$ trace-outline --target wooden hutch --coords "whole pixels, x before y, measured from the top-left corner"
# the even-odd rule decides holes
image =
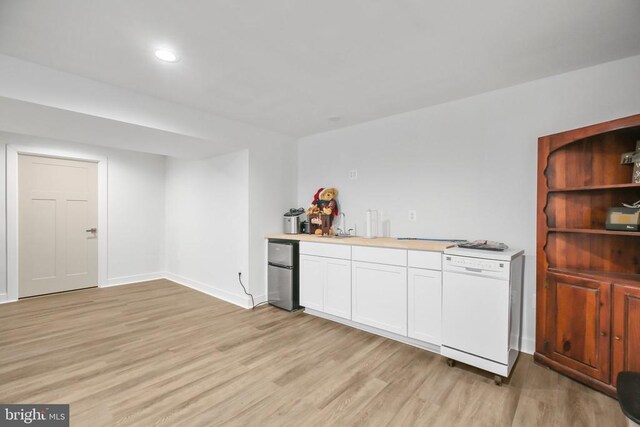
[[[536,361],[612,396],[616,395],[616,379],[618,372],[625,370],[640,371],[640,232],[605,230],[605,224],[608,208],[640,200],[640,184],[632,184],[632,165],[621,165],[621,154],[635,151],[640,135],[640,114],[629,117],[539,138],[538,152],[536,350],[534,357]]]

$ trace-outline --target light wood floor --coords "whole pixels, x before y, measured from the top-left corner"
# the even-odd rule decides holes
[[[248,311],[163,280],[134,285],[78,291],[0,305],[0,403],[71,403],[71,426],[196,425],[362,425],[613,426],[626,424],[616,401],[533,363],[530,356],[522,355],[509,382],[499,388],[493,384],[492,376],[468,367],[449,368],[440,356],[302,313],[291,314],[271,307]]]

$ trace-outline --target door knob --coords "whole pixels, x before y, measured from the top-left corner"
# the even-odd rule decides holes
[[[97,228],[91,228],[84,231],[88,232],[95,233],[97,232]]]
[[[614,340],[621,340],[621,337],[616,335],[614,338],[616,339]]]

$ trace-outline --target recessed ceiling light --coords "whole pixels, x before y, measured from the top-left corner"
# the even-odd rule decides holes
[[[155,51],[155,56],[159,59],[166,62],[176,62],[179,60],[178,59],[177,55],[173,52],[169,50],[165,49],[159,49]]]

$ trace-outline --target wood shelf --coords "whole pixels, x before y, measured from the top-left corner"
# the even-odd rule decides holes
[[[614,184],[606,185],[584,186],[578,187],[556,188],[551,188],[547,191],[552,192],[566,192],[589,191],[607,190],[620,189],[640,189],[640,184],[636,183],[629,183],[625,184]]]
[[[630,231],[619,231],[600,229],[571,228],[549,228],[548,231],[550,232],[565,233],[592,234],[605,235],[615,235],[635,237],[640,237],[640,232]]]
[[[592,270],[583,270],[559,268],[550,267],[548,271],[553,273],[569,275],[593,279],[613,282],[618,284],[631,285],[636,287],[640,287],[640,274],[628,273],[609,272]]]
[[[537,247],[538,254],[536,298],[536,360],[566,375],[615,397],[616,376],[619,372],[640,366],[640,342],[638,338],[640,319],[640,231],[616,231],[604,229],[610,207],[640,200],[640,184],[631,182],[631,167],[620,164],[620,154],[635,151],[640,137],[640,114],[632,116],[539,138],[538,150]]]

